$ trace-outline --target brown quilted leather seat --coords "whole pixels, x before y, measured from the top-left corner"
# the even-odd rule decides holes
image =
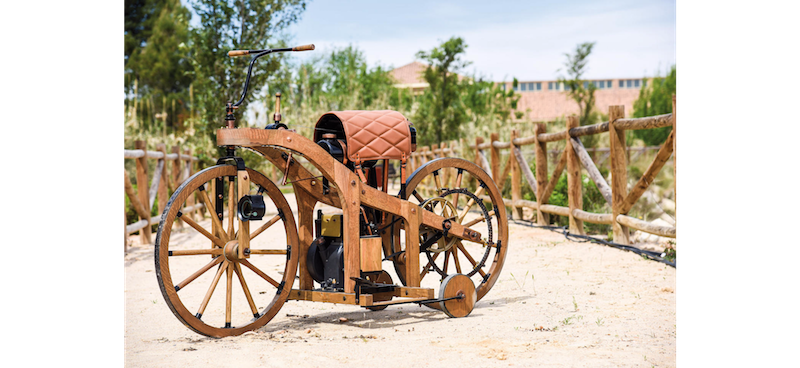
[[[314,141],[319,141],[324,133],[337,133],[337,139],[345,139],[347,144],[346,156],[350,160],[359,163],[370,160],[391,159],[403,160],[409,157],[411,152],[411,141],[409,123],[405,117],[398,112],[389,110],[363,111],[357,110],[349,111],[334,111],[324,114],[318,121],[315,128]]]

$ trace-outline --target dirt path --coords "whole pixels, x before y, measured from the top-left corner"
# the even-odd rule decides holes
[[[162,298],[155,276],[152,247],[133,246],[126,258],[125,362],[127,367],[193,367],[225,364],[238,367],[279,367],[292,366],[315,367],[432,367],[447,363],[464,363],[471,367],[589,366],[670,367],[676,364],[676,328],[675,269],[628,252],[594,244],[568,242],[561,234],[512,224],[509,254],[498,282],[467,318],[449,319],[444,313],[415,305],[401,305],[373,313],[357,307],[308,302],[288,301],[274,319],[263,328],[238,337],[215,339],[196,334],[182,325],[173,315]]]

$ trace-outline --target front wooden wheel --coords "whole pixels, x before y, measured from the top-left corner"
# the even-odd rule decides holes
[[[233,336],[262,327],[273,318],[287,299],[297,271],[299,241],[295,221],[290,207],[278,187],[260,173],[250,169],[245,170],[250,183],[240,193],[236,167],[228,164],[208,168],[195,174],[181,185],[170,198],[159,225],[155,246],[155,265],[158,282],[166,303],[182,323],[199,334],[215,337]],[[239,251],[239,233],[240,224],[236,211],[237,199],[246,194],[261,194],[266,205],[266,212],[261,221],[248,221],[250,245]],[[220,218],[214,208],[222,205],[223,213]]]
[[[422,246],[438,232],[424,226],[420,228],[420,278],[422,287],[435,288],[451,274],[460,274],[471,279],[476,287],[476,301],[484,297],[492,287],[498,278],[506,257],[508,242],[508,220],[500,191],[486,172],[471,162],[456,158],[440,158],[427,163],[415,171],[408,179],[405,192],[408,200],[419,205],[424,209],[441,215],[481,233],[481,241],[473,242],[452,237],[441,237],[426,248]],[[405,272],[403,223],[399,219],[391,230],[392,236],[385,237],[384,250],[387,256],[394,255],[395,269],[401,282],[405,283]],[[430,307],[440,309],[440,304],[425,304]],[[450,215],[454,208],[456,215]]]

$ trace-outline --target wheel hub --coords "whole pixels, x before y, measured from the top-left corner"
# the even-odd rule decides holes
[[[239,247],[238,240],[234,240],[227,242],[223,250],[224,257],[229,261],[239,261],[245,258],[239,256]]]

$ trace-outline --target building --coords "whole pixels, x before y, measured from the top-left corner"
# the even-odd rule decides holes
[[[422,75],[427,67],[428,65],[415,61],[392,70],[390,75],[398,82],[394,86],[397,88],[410,88],[416,94],[420,93],[430,85],[426,82],[425,82]]]
[[[552,121],[573,114],[579,114],[578,104],[567,95],[563,84],[553,80],[543,80],[541,81],[521,81],[515,90],[520,96],[516,111],[524,112],[522,120],[538,122]],[[597,88],[595,92],[595,105],[600,112],[607,113],[609,105],[624,105],[626,118],[632,115],[633,109],[633,103],[638,98],[641,87],[647,83],[645,79],[637,79],[624,78],[620,79],[608,79],[585,81],[586,88],[591,82]],[[392,70],[391,75],[397,82],[394,86],[398,88],[410,88],[416,94],[420,93],[429,86],[423,79],[422,74],[428,65],[416,61]],[[512,88],[512,82],[500,82],[504,89]]]
[[[544,81],[520,81],[514,90],[520,95],[516,111],[524,112],[523,119],[538,122],[552,121],[565,116],[579,113],[578,104],[567,95],[565,85],[553,80]],[[609,106],[614,105],[624,105],[626,117],[631,116],[634,102],[639,96],[639,91],[646,83],[646,79],[603,79],[583,82],[586,89],[590,83],[595,84],[595,106],[600,112],[607,113]],[[512,82],[500,83],[504,89],[512,88]]]

